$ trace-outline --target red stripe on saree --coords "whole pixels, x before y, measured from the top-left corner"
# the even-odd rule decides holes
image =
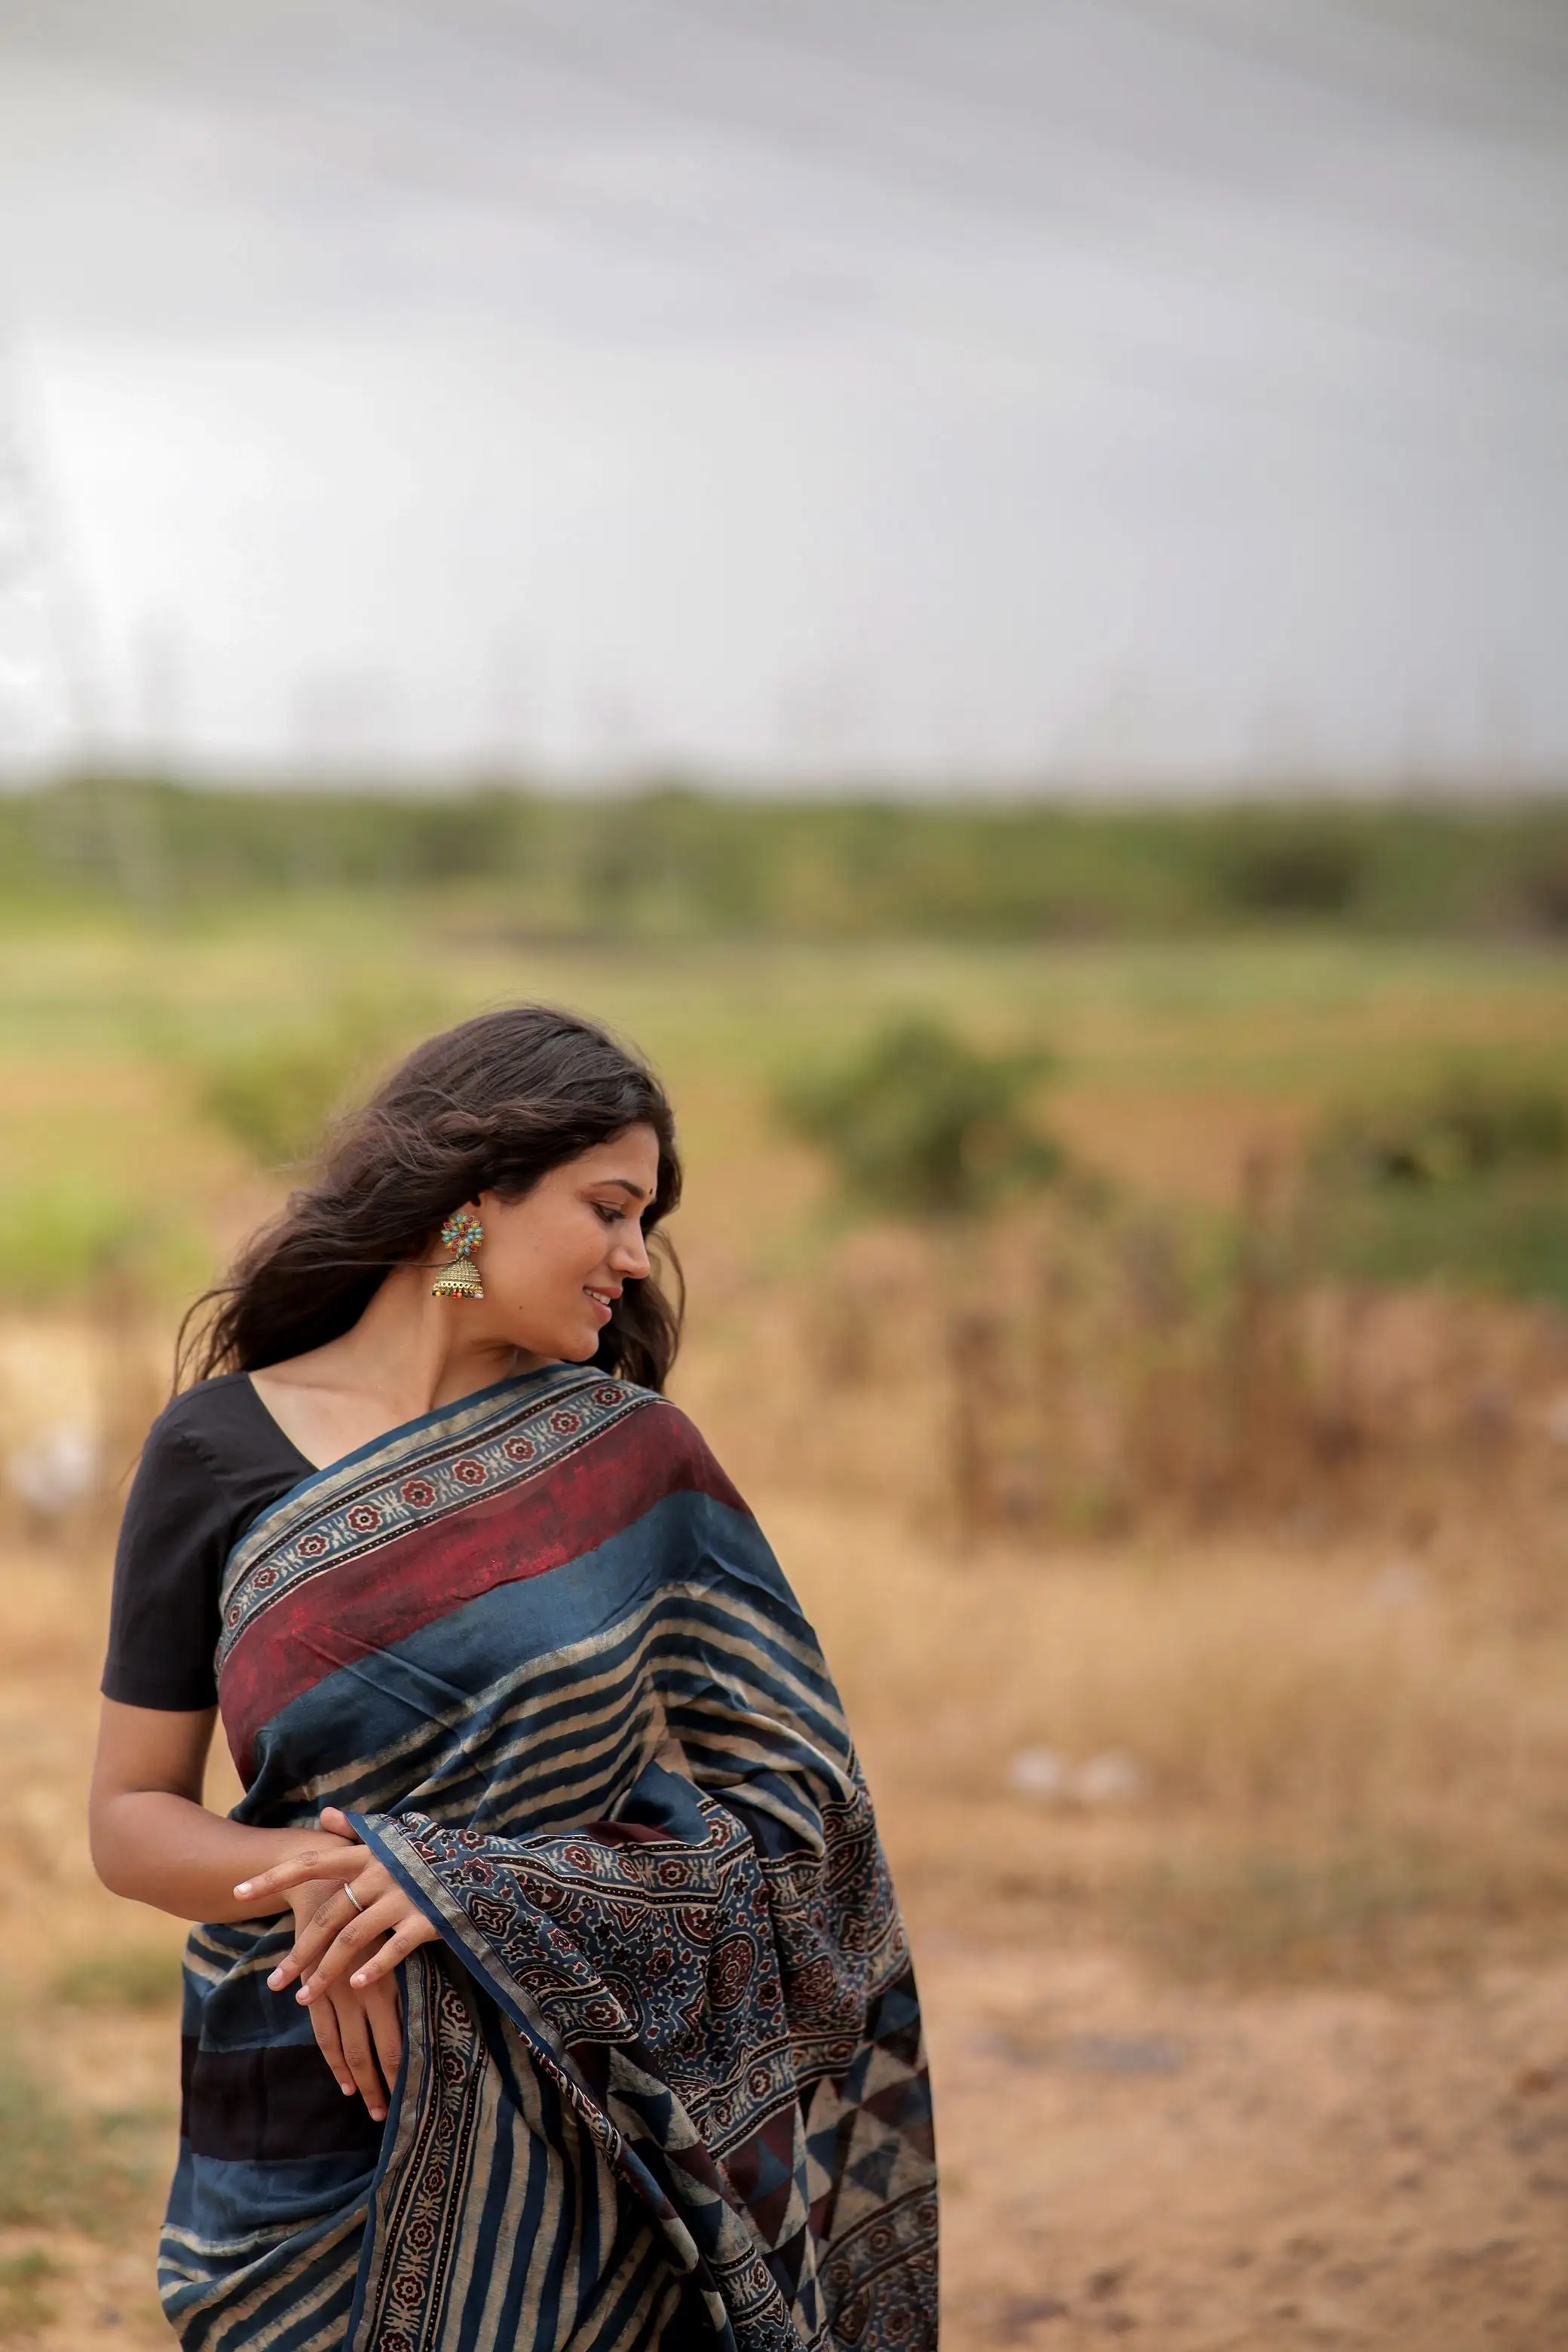
[[[581,1557],[626,1529],[668,1495],[698,1492],[743,1512],[746,1507],[694,1429],[678,1411],[658,1402],[612,1424],[586,1446],[508,1490],[348,1556],[279,1595],[246,1628],[220,1668],[222,1717],[237,1769],[248,1782],[258,1732],[286,1705],[346,1665],[409,1637],[464,1604],[502,1585],[539,1576]]]

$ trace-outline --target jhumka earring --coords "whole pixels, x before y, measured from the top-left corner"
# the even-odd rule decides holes
[[[432,1286],[431,1297],[480,1300],[485,1295],[479,1271],[471,1255],[483,1238],[482,1223],[471,1212],[461,1208],[448,1216],[440,1229],[439,1243],[456,1253],[451,1262],[440,1269]]]

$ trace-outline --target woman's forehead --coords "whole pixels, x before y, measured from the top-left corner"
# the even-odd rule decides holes
[[[658,1138],[651,1127],[638,1124],[619,1136],[595,1145],[568,1163],[565,1168],[580,1180],[586,1176],[596,1181],[623,1181],[627,1188],[645,1195],[652,1192],[657,1179],[658,1158]]]

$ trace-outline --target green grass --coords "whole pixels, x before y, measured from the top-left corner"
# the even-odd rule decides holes
[[[535,995],[579,1006],[630,1034],[661,1066],[675,1097],[692,1181],[684,1225],[719,1232],[753,1263],[780,1263],[816,1197],[810,1154],[783,1133],[771,1105],[799,1075],[859,1051],[892,1021],[932,1015],[984,1051],[1045,1050],[1054,1056],[1060,1093],[1118,1107],[1185,1096],[1321,1115],[1338,1101],[1409,1088],[1466,1056],[1529,1079],[1555,1078],[1568,1041],[1568,958],[1510,942],[1377,940],[1330,933],[1033,944],[868,942],[542,943],[511,938],[462,895],[401,904],[365,895],[309,896],[153,927],[79,908],[0,925],[0,1284],[10,1297],[79,1292],[102,1257],[122,1250],[165,1304],[190,1294],[217,1260],[237,1213],[259,1213],[255,1161],[294,1136],[290,1053],[302,1037],[343,1061],[345,1030],[374,1027],[378,1060],[444,1022],[493,1003]],[[1356,1264],[1402,1268],[1395,1240],[1355,1238]],[[1507,1283],[1529,1283],[1529,1264],[1556,1244],[1531,1240]],[[1484,1234],[1452,1262],[1477,1268],[1496,1256]],[[1156,1163],[1131,1180],[1155,1200],[1168,1186]]]
[[[31,2340],[42,2332],[56,2315],[57,2305],[53,2288],[62,2274],[62,2265],[43,2248],[28,2247],[0,2256],[0,2343],[10,2345]]]
[[[1324,1262],[1339,1273],[1392,1286],[1432,1283],[1568,1305],[1568,1183],[1561,1171],[1548,1175],[1447,1185],[1426,1191],[1386,1189],[1336,1204],[1321,1237]]]
[[[171,1951],[149,1946],[128,1945],[76,1957],[60,1968],[50,1987],[56,2000],[67,2007],[98,2010],[153,2011],[172,2006],[179,2000],[181,1985],[180,1962]]]
[[[394,1009],[384,1029],[408,1035],[480,1004],[526,993],[559,997],[621,1024],[670,1064],[755,1070],[759,1054],[776,1067],[815,1043],[853,1045],[910,1010],[942,1013],[988,1039],[1055,1044],[1077,1074],[1139,1079],[1170,1073],[1225,1078],[1263,1094],[1326,1073],[1349,1051],[1359,1066],[1512,1031],[1519,1049],[1548,1062],[1568,1025],[1568,960],[1519,944],[1367,941],[1324,936],[1155,942],[1048,944],[846,943],[531,944],[509,942],[456,908],[307,899],[233,913],[220,931],[140,929],[118,918],[73,915],[43,930],[0,923],[0,1057],[66,1066],[124,1055],[178,1075],[187,1052],[213,1053],[337,1023],[344,1003]]]
[[[124,2208],[137,2183],[133,2168],[107,2143],[104,2133],[62,2105],[38,2074],[13,2049],[0,2048],[0,2229],[68,2227],[96,2231],[110,2226]]]

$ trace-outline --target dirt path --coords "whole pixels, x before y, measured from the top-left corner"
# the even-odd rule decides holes
[[[1568,2343],[1568,1970],[1499,1975],[1463,1994],[1416,2003],[1373,1992],[1274,1993],[1226,2001],[1150,1986],[1117,1957],[988,1951],[951,1943],[926,1951],[945,2179],[946,2352],[1030,2345],[1067,2352],[1121,2335],[1173,2352],[1328,2345],[1419,2352],[1543,2352]]]

